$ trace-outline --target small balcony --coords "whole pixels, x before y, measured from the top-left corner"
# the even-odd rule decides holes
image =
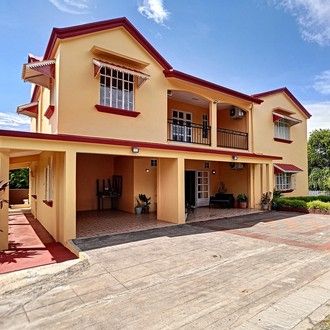
[[[237,149],[248,150],[248,133],[222,128],[218,128],[217,131],[217,145],[218,147],[229,148]]]
[[[196,144],[205,145],[211,145],[211,127],[207,125],[196,124],[191,122],[177,119],[169,119],[168,122],[168,134],[167,139],[170,141],[176,141],[180,142]]]

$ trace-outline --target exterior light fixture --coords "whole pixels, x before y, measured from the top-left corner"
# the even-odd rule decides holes
[[[215,175],[216,174],[216,170],[212,170],[212,174]]]
[[[132,147],[131,149],[132,153],[136,153],[134,154],[139,153],[139,148],[137,147]]]
[[[150,169],[148,168],[144,170],[146,171],[144,172],[149,173],[150,171]]]
[[[238,160],[238,156],[236,155],[232,155],[232,159],[234,160]]]

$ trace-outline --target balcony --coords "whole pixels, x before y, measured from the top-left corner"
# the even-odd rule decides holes
[[[188,121],[177,119],[172,119],[168,121],[168,135],[167,137],[168,141],[176,141],[180,142],[196,144],[205,145],[211,145],[211,126],[196,124]]]
[[[222,128],[218,128],[217,131],[217,146],[220,147],[237,149],[248,150],[248,133],[227,129]]]

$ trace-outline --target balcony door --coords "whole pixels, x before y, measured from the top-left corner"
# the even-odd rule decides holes
[[[173,110],[172,117],[173,122],[172,139],[175,141],[186,142],[191,143],[192,141],[192,114],[188,112]]]
[[[196,203],[198,207],[202,206],[206,206],[209,205],[209,172],[207,171],[197,171],[196,174]]]

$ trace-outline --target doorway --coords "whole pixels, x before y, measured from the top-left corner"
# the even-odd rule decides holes
[[[186,170],[185,173],[185,203],[196,207],[209,206],[209,171],[200,171]]]

